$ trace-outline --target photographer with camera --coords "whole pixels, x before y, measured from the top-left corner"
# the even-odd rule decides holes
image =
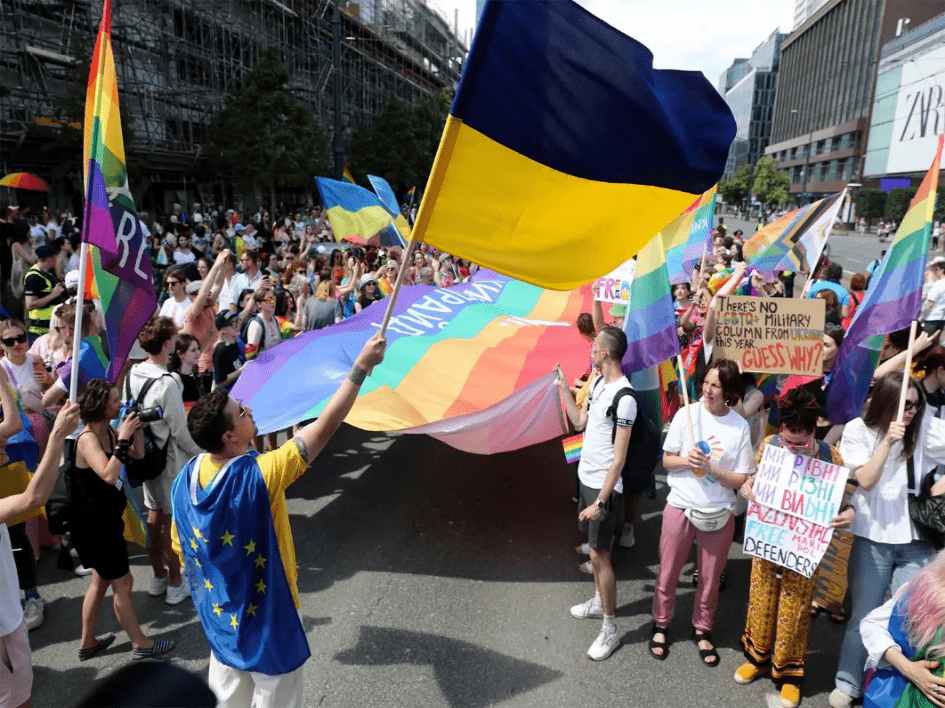
[[[137,338],[149,358],[131,368],[126,391],[139,407],[139,418],[151,417],[142,410],[157,407],[162,408],[163,418],[150,422],[150,432],[157,446],[163,449],[166,444],[166,461],[164,469],[156,478],[144,481],[144,501],[149,511],[147,520],[153,543],[148,553],[155,576],[152,580],[148,592],[156,597],[166,593],[166,604],[178,604],[189,596],[187,584],[182,581],[178,558],[171,550],[169,533],[171,520],[171,486],[179,471],[190,458],[202,452],[188,432],[181,387],[167,370],[168,357],[176,345],[177,327],[168,317],[153,316],[141,330]],[[141,392],[148,380],[154,380],[142,399]]]

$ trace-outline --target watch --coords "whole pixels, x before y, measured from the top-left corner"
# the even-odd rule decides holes
[[[597,508],[604,512],[605,509],[605,502],[601,500],[598,498],[596,501]]]

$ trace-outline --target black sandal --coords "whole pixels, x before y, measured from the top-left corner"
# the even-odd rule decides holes
[[[703,649],[698,647],[699,642],[706,641],[715,644],[710,631],[700,631],[693,628],[692,638],[698,649],[702,662],[709,667],[717,667],[720,663],[720,657],[715,646],[710,649]],[[715,661],[706,661],[711,658]]]
[[[658,633],[664,634],[665,640],[661,642],[651,639],[649,642],[649,651],[654,658],[661,661],[666,659],[669,653],[669,636],[668,631],[669,627],[660,627],[654,621],[652,628],[651,635],[654,636]],[[654,653],[653,649],[661,649],[663,653],[659,654]]]

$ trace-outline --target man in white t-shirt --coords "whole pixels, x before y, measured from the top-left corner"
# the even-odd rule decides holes
[[[616,603],[616,581],[612,564],[611,549],[614,538],[621,527],[624,514],[623,488],[621,475],[628,452],[631,430],[637,414],[636,400],[631,394],[624,394],[619,398],[615,417],[609,412],[619,391],[632,388],[621,370],[621,360],[627,348],[627,337],[621,329],[606,325],[595,337],[592,347],[592,366],[601,371],[601,376],[591,382],[589,395],[582,408],[578,409],[565,377],[559,369],[559,387],[571,422],[578,431],[584,430],[584,439],[578,473],[580,483],[579,528],[588,533],[588,550],[594,570],[595,597],[571,608],[571,615],[579,619],[602,618],[603,624],[601,632],[588,651],[588,658],[597,661],[606,659],[619,644],[615,623]]]
[[[926,297],[925,313],[923,327],[924,331],[928,334],[932,334],[943,329],[945,325],[945,258],[939,256],[930,264],[930,272],[933,280]]]

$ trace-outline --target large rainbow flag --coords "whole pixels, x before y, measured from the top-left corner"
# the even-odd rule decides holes
[[[654,366],[679,354],[679,339],[676,329],[673,301],[661,236],[657,235],[651,239],[638,254],[623,328],[628,340],[628,349],[624,361],[624,369],[632,372]]]
[[[717,184],[704,193],[681,214],[663,228],[661,232],[670,282],[674,285],[689,282],[691,275],[693,262],[702,257],[705,252],[712,254],[712,234],[716,208]]]
[[[870,287],[863,301],[857,309],[839,349],[833,368],[833,379],[828,393],[827,408],[833,424],[842,424],[857,417],[866,400],[884,334],[908,327],[919,315],[922,303],[922,289],[938,183],[944,135],[940,135],[936,152],[929,171],[923,180],[904,217],[882,263],[872,277]]]
[[[736,128],[732,113],[713,86],[697,71],[654,70],[652,52],[571,0],[550,1],[490,0],[484,7],[417,216],[413,238],[507,275],[543,287],[569,291],[617,268],[720,178]],[[574,217],[562,228],[561,205],[574,205]]]
[[[87,167],[85,182],[86,195],[83,240],[88,243],[96,287],[101,300],[111,359],[105,376],[111,383],[116,380],[141,328],[155,312],[157,303],[153,282],[147,229],[138,217],[128,184],[119,110],[118,90],[110,36],[112,11],[111,0],[105,0],[102,18],[92,62],[87,92],[84,132],[84,163]]]
[[[585,372],[590,348],[574,325],[579,314],[591,310],[592,297],[589,285],[571,292],[544,290],[489,271],[480,271],[471,282],[444,289],[422,286],[403,287],[387,332],[386,358],[367,380],[345,422],[367,430],[405,430],[432,434],[459,448],[477,452],[500,452],[547,440],[567,432],[553,369],[559,361],[569,380]],[[296,337],[266,351],[249,364],[231,394],[254,409],[254,417],[262,432],[276,431],[318,415],[345,376],[367,339],[379,328],[387,303],[383,300],[340,323]]]

